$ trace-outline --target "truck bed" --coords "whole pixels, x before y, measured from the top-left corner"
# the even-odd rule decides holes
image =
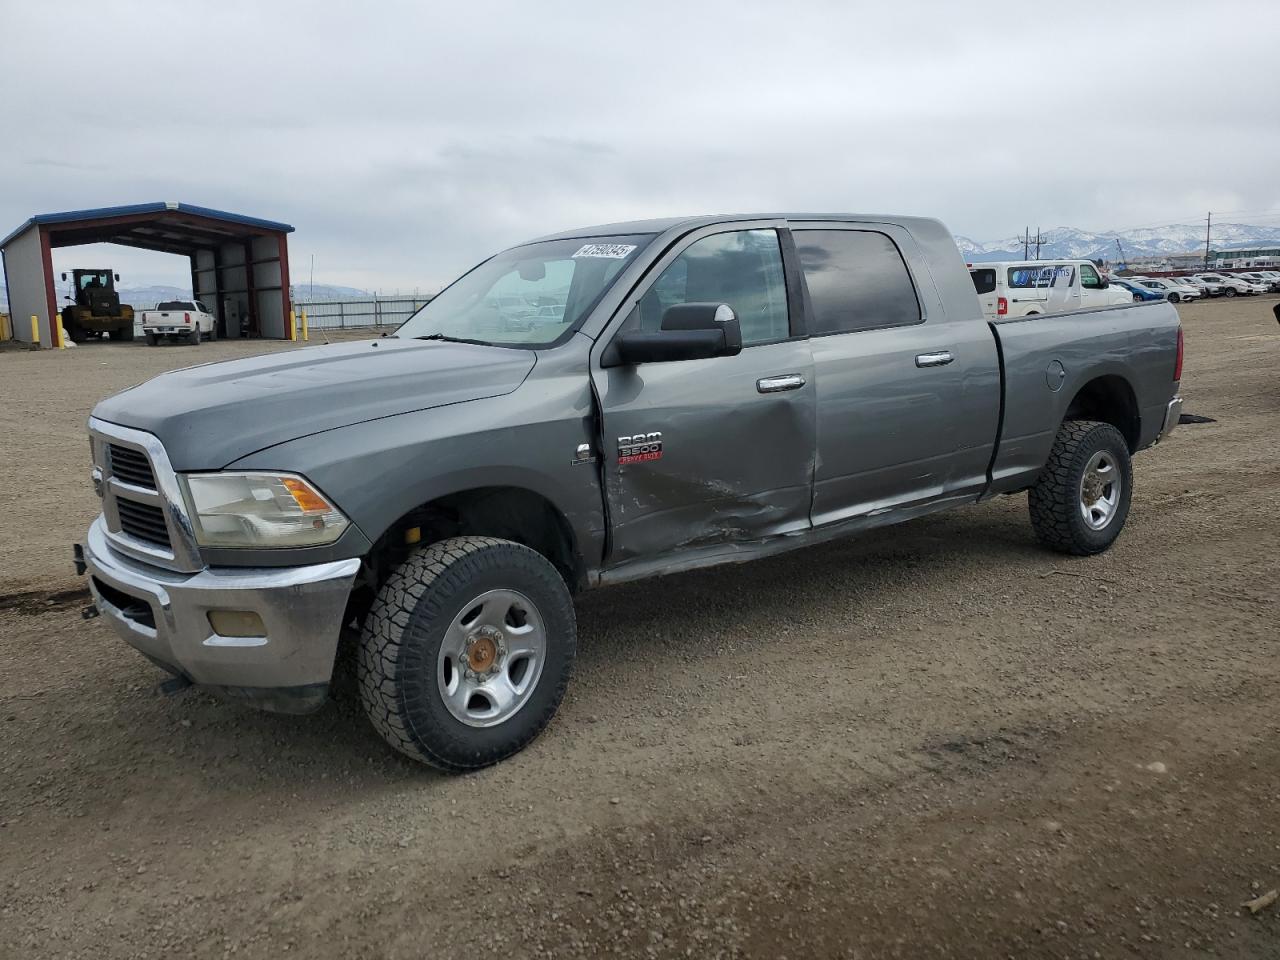
[[[1134,422],[1129,440],[1132,451],[1152,445],[1159,436],[1172,381],[1179,320],[1176,309],[1165,301],[989,321],[1001,358],[1002,396],[1000,427],[987,495],[1011,492],[1030,486],[1046,462],[1058,428],[1083,390],[1109,391],[1131,402]]]

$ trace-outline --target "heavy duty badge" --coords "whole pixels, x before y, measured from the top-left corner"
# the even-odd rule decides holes
[[[651,432],[629,436],[618,436],[618,456],[617,461],[619,465],[657,460],[662,458],[663,452],[662,432]]]

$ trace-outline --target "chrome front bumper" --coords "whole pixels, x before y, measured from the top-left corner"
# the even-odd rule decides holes
[[[343,614],[361,561],[352,559],[298,567],[268,568],[209,567],[192,574],[167,570],[128,557],[111,547],[101,515],[91,526],[82,552],[96,608],[125,641],[165,668],[197,684],[209,686],[268,709],[302,713],[322,704],[332,671]],[[212,627],[208,613],[221,610],[254,612],[263,619],[265,637],[234,637],[219,635]]]
[[[1180,396],[1175,396],[1168,404],[1164,421],[1161,431],[1157,439],[1161,440],[1167,437],[1175,428],[1179,422],[1183,404],[1183,398]]]

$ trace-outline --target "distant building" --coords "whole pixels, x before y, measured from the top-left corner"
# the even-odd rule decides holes
[[[1132,257],[1126,262],[1126,271],[1136,273],[1149,272],[1153,273],[1182,271],[1204,269],[1204,254],[1193,252]]]
[[[1211,251],[1210,260],[1213,265],[1220,268],[1256,268],[1280,266],[1280,245],[1273,244],[1268,246],[1243,247],[1227,250]]]

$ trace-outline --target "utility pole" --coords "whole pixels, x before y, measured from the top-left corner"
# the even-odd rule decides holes
[[[1210,242],[1211,218],[1211,211],[1208,211],[1206,219],[1206,234],[1204,260],[1204,268],[1207,272],[1209,268]]]
[[[1125,255],[1120,239],[1117,237],[1115,241],[1119,254],[1119,265],[1123,267],[1127,266]]]
[[[1043,244],[1047,242],[1042,240],[1041,237],[1040,229],[1038,226],[1034,242],[1035,248],[1035,259],[1037,262],[1040,258],[1040,249]]]
[[[1029,226],[1025,228],[1024,237],[1024,260],[1029,260],[1029,249],[1030,239]]]

